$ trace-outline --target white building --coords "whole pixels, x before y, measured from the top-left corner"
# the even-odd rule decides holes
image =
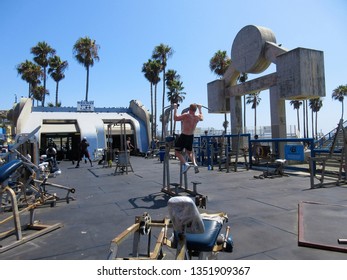
[[[16,129],[16,135],[31,133],[38,127],[40,127],[35,136],[38,141],[41,152],[45,151],[49,139],[52,139],[57,146],[58,154],[58,159],[72,159],[80,141],[85,136],[90,144],[89,149],[92,158],[95,157],[96,151],[110,147],[113,149],[123,150],[125,137],[130,137],[133,144],[139,152],[147,152],[150,141],[150,114],[140,101],[134,100],[130,101],[129,108],[94,108],[93,102],[89,102],[87,107],[84,100],[75,107],[34,107],[32,99],[22,98],[16,109],[13,109]]]

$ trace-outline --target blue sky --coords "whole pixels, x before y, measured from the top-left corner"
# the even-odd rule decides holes
[[[97,1],[81,0],[61,0],[57,1],[37,0],[0,0],[0,32],[1,40],[0,49],[2,56],[0,67],[0,109],[10,109],[16,97],[27,96],[28,86],[17,74],[16,66],[27,59],[31,60],[30,48],[34,46],[40,41],[46,41],[63,60],[68,60],[69,64],[65,79],[61,81],[59,95],[63,106],[76,106],[77,101],[84,100],[86,71],[73,57],[72,50],[74,43],[81,37],[88,36],[96,41],[100,46],[99,54],[100,59],[90,71],[89,100],[94,100],[96,107],[127,107],[132,99],[138,99],[150,110],[149,84],[141,71],[142,66],[150,57],[155,46],[163,43],[171,46],[175,53],[168,61],[168,69],[175,69],[180,75],[187,94],[183,106],[187,107],[190,103],[195,102],[207,105],[207,83],[218,78],[209,70],[209,60],[217,50],[226,50],[230,56],[232,43],[237,33],[246,25],[257,25],[267,27],[273,31],[279,44],[288,49],[299,47],[309,48],[323,51],[325,62],[326,95],[319,117],[319,129],[326,133],[335,127],[341,115],[341,104],[330,97],[333,89],[342,84],[347,84],[347,32],[346,28],[347,0],[293,0],[289,1],[267,0],[260,1],[206,0],[178,0],[174,1],[158,0],[101,0]],[[258,109],[258,125],[270,125],[270,120],[268,92],[264,91],[261,95],[262,100]],[[205,120],[200,126],[204,128],[211,127],[222,129],[223,115],[209,114],[205,111]],[[289,104],[286,109],[287,115],[287,125],[296,125],[296,113]],[[51,94],[46,101],[54,102],[55,84],[50,78],[46,84]],[[247,126],[253,127],[253,111],[248,104]],[[267,72],[272,72],[275,68],[271,65]],[[159,84],[159,96],[161,97],[161,84]],[[257,77],[250,74],[249,79]]]

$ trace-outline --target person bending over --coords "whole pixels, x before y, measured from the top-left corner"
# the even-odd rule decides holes
[[[86,137],[84,137],[79,146],[79,153],[77,165],[74,167],[78,168],[80,162],[83,157],[84,155],[85,157],[85,158],[89,160],[91,167],[93,166],[90,157],[88,149],[89,143],[87,141]]]
[[[201,111],[201,105],[195,104],[191,104],[188,112],[177,116],[177,104],[174,104],[174,121],[181,121],[181,133],[177,139],[175,145],[175,156],[179,159],[182,166],[182,173],[186,173],[190,167],[189,163],[185,159],[182,153],[184,149],[193,164],[194,164],[195,174],[199,172],[198,166],[197,166],[193,150],[194,132],[198,122],[203,120],[203,115]],[[198,108],[198,114],[195,114]]]

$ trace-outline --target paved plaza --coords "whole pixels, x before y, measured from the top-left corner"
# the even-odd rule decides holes
[[[198,191],[208,197],[207,211],[212,212],[225,211],[230,219],[226,225],[230,225],[234,243],[234,251],[230,253],[220,253],[217,259],[232,260],[347,260],[347,245],[338,244],[337,239],[347,237],[347,189],[346,185],[328,187],[311,190],[309,174],[301,173],[288,173],[289,176],[271,179],[257,179],[253,177],[261,174],[260,170],[247,170],[240,168],[235,172],[226,173],[217,169],[210,170],[206,167],[200,167],[200,173],[194,174],[193,168],[189,170],[188,181],[201,181]],[[156,158],[131,157],[130,161],[134,172],[113,176],[115,166],[109,168],[95,163],[93,167],[82,162],[80,168],[76,168],[71,162],[64,161],[59,164],[63,174],[49,180],[62,185],[75,188],[76,192],[72,196],[76,199],[69,202],[60,201],[53,207],[48,206],[39,207],[35,212],[36,219],[45,224],[61,223],[62,227],[12,249],[0,254],[0,259],[7,260],[107,260],[111,240],[135,222],[134,217],[148,212],[153,219],[160,219],[168,215],[167,203],[170,196],[161,192],[163,181],[163,164]],[[172,159],[170,163],[171,182],[179,182],[179,161]],[[324,246],[298,246],[299,226],[304,241],[308,244],[324,244]],[[48,191],[64,196],[59,189],[52,188]],[[169,249],[166,254],[169,259],[174,256]],[[336,246],[337,250],[326,250]],[[124,250],[131,252],[130,246]]]

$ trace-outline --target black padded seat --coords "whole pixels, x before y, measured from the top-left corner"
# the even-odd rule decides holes
[[[186,235],[187,249],[193,251],[201,251],[208,252],[212,251],[213,248],[216,243],[219,234],[223,225],[223,224],[215,220],[203,219],[203,221],[205,229],[204,233],[199,233],[195,234],[187,233]]]
[[[23,163],[21,160],[14,160],[12,161],[7,163],[0,167],[0,184],[1,184],[10,177],[10,176],[16,169],[20,167]]]

